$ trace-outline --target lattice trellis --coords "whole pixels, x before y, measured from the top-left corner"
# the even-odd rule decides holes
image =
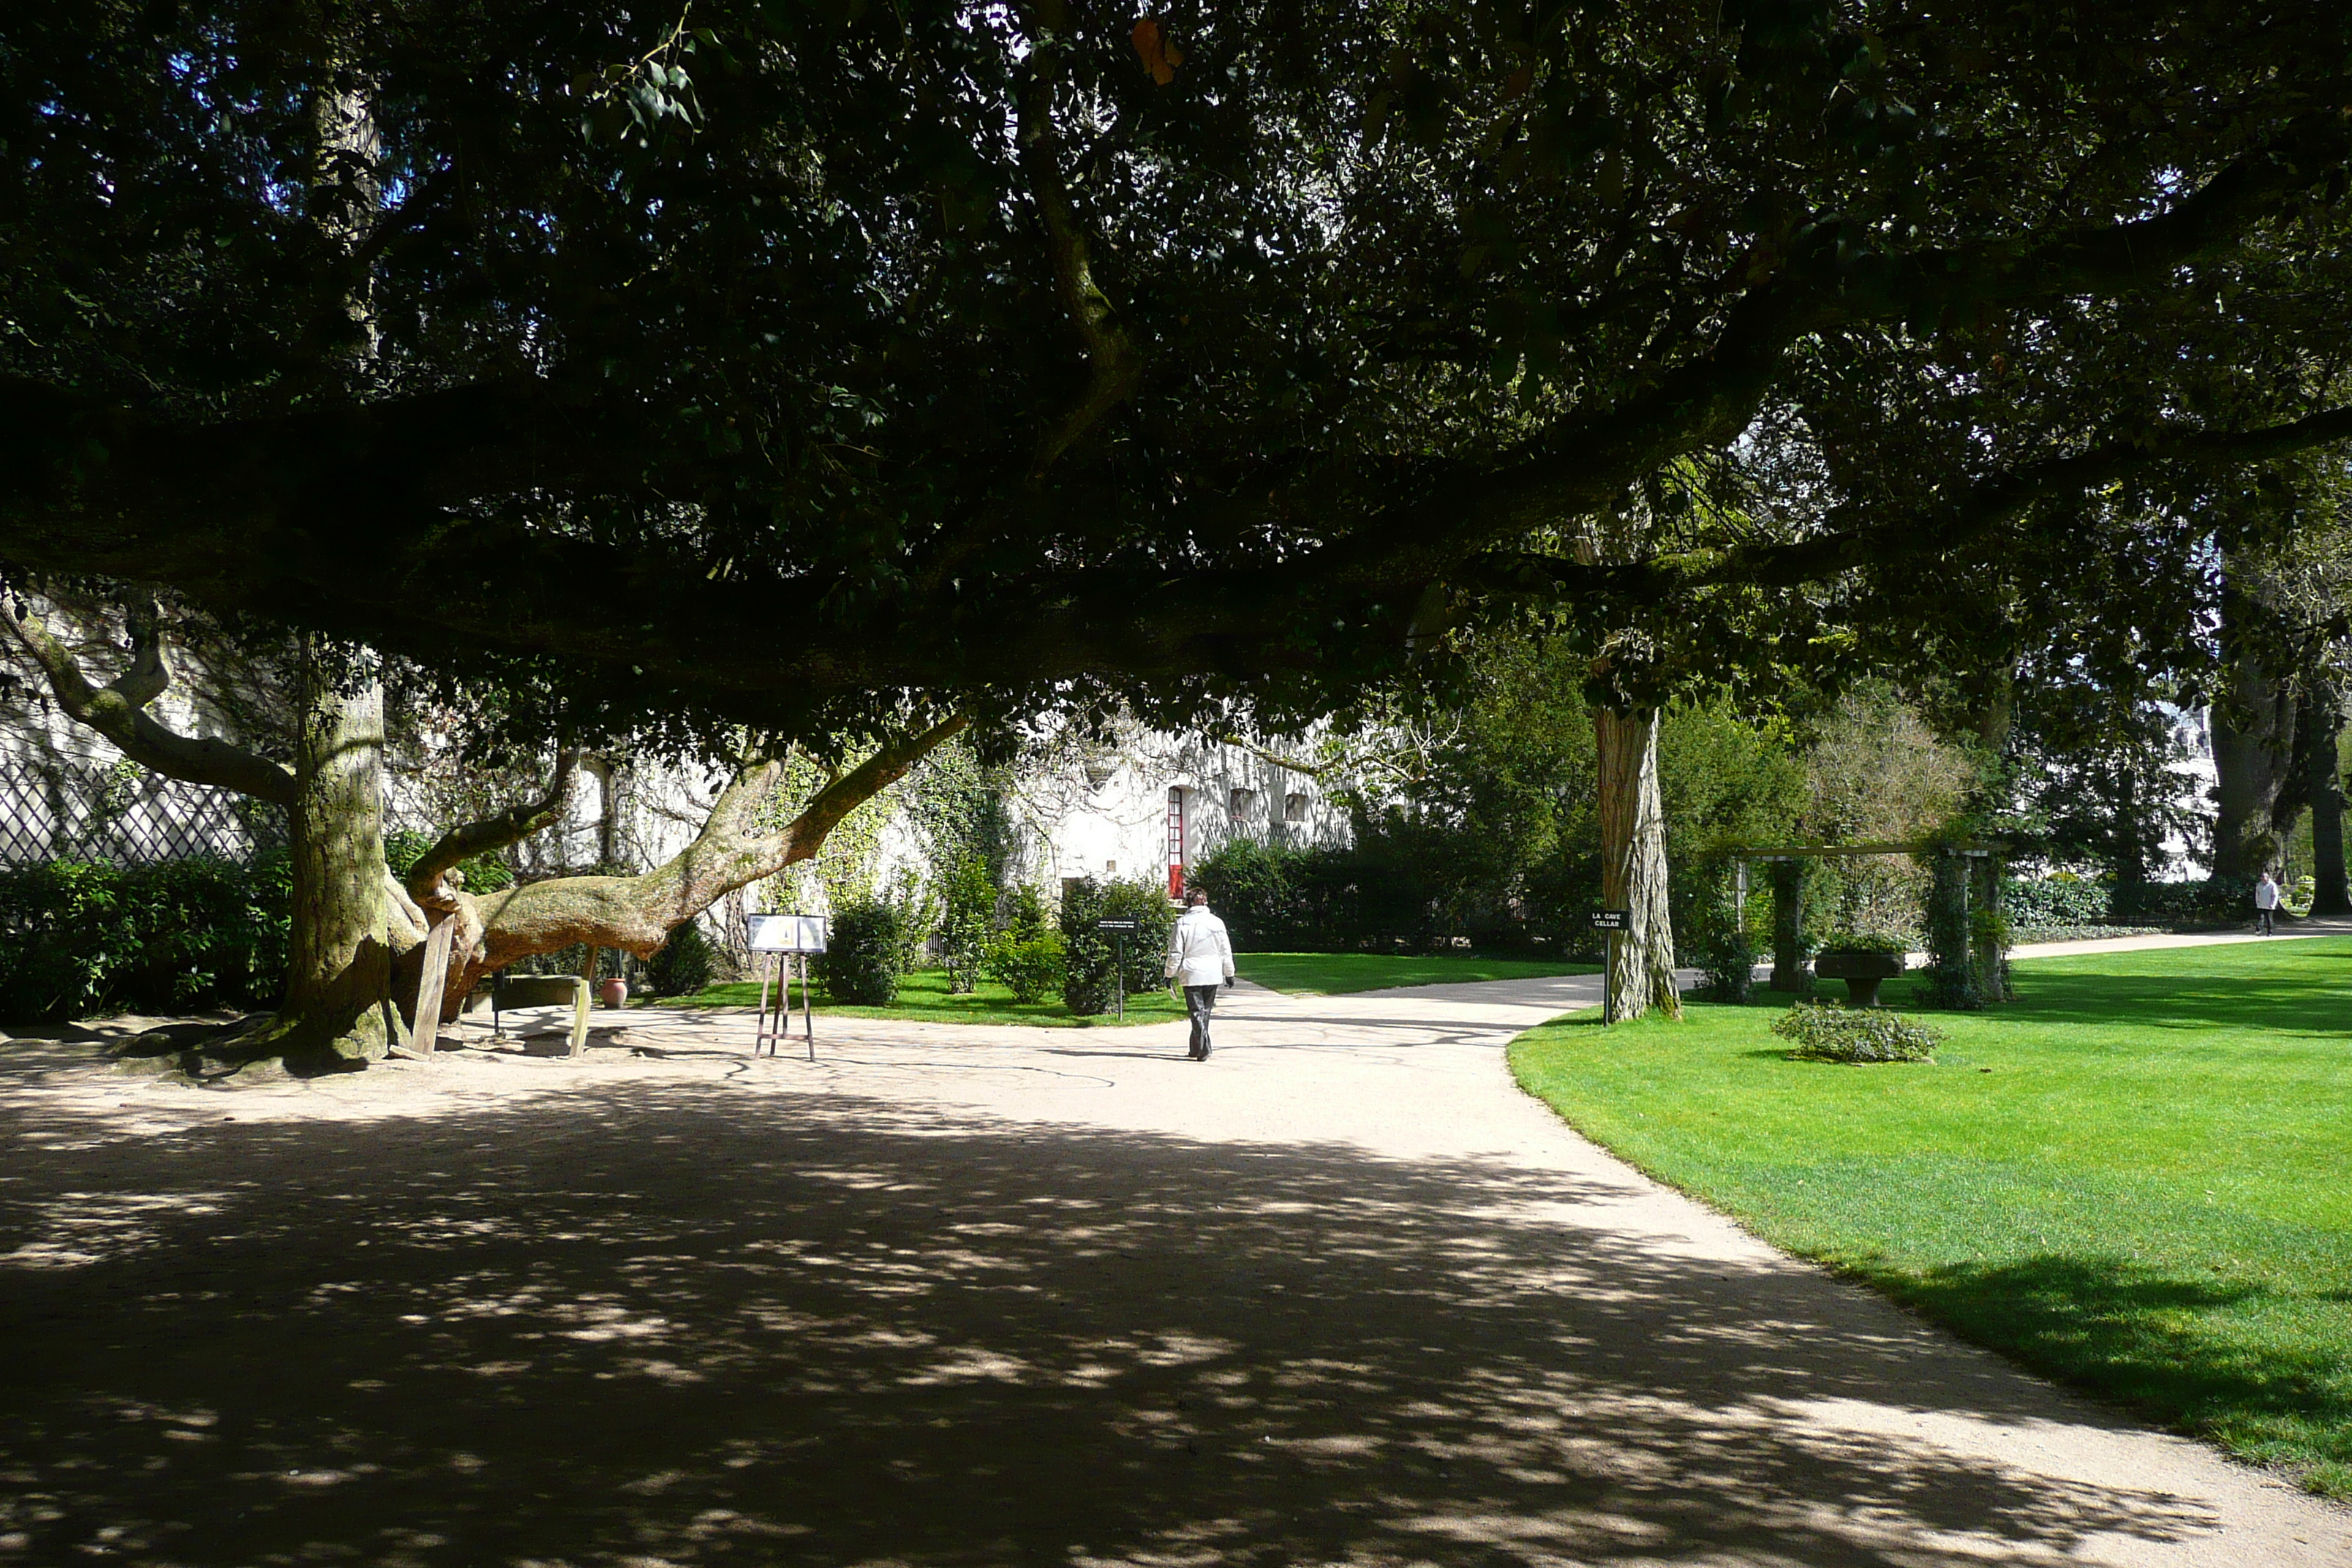
[[[286,841],[282,809],[231,792],[170,779],[126,763],[110,766],[60,758],[30,759],[0,753],[0,864],[25,865],[59,858],[141,865],[196,857],[240,858]]]

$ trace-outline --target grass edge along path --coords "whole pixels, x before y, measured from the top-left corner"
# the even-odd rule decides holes
[[[1008,988],[984,979],[972,993],[950,993],[945,970],[927,969],[903,975],[898,1000],[887,1007],[833,1004],[820,983],[814,1009],[819,1016],[954,1024],[1060,1027],[1128,1026],[1178,1021],[1184,1017],[1183,1008],[1165,987],[1127,994],[1125,1019],[1111,1012],[1090,1016],[1073,1015],[1058,996],[1033,1005],[1014,1002]],[[761,997],[759,981],[717,983],[690,996],[632,1000],[631,1006],[692,1009],[755,1008]],[[801,1004],[797,984],[792,997],[795,1012]]]
[[[2318,1494],[2352,1501],[2352,939],[2328,939],[2026,960],[2016,965],[2022,1000],[1979,1015],[1916,1014],[1948,1037],[1936,1064],[1855,1067],[1793,1061],[1769,1026],[1786,998],[1745,1007],[1694,1003],[1683,1026],[1648,1019],[1604,1031],[1591,1014],[1572,1015],[1517,1037],[1508,1053],[1515,1079],[1575,1128],[1653,1177],[1713,1206],[1775,1247],[1831,1267],[2032,1370],[2256,1462],[2284,1468]],[[1907,983],[1889,983],[1888,1001],[1908,1010]]]
[[[1374,990],[1599,973],[1599,965],[1577,961],[1483,956],[1465,952],[1415,955],[1353,952],[1240,952],[1234,958],[1240,977],[1270,989],[1297,995],[1334,995]]]

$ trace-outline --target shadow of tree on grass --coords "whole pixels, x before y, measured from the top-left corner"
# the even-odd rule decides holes
[[[2227,1438],[2258,1454],[2265,1439],[2291,1436],[2334,1461],[2352,1460],[2352,1348],[2314,1352],[2270,1342],[2259,1350],[2197,1330],[2194,1316],[2223,1310],[2257,1311],[2289,1300],[2260,1283],[2225,1278],[2187,1279],[2123,1258],[2050,1254],[1993,1265],[1946,1265],[1921,1274],[1864,1263],[1851,1268],[1899,1300],[1931,1313],[1979,1342],[2000,1349],[2036,1370],[2206,1436]]]

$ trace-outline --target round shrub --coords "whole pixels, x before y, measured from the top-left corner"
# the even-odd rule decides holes
[[[1047,929],[1026,937],[1009,930],[985,942],[982,968],[987,977],[1009,988],[1016,1003],[1030,1004],[1041,1002],[1063,986],[1066,971],[1066,950],[1061,933]]]
[[[709,985],[714,971],[714,955],[710,942],[697,920],[689,920],[674,929],[667,942],[654,955],[646,967],[647,994],[656,996],[693,995]]]
[[[826,953],[815,956],[812,966],[833,1003],[853,1005],[884,1006],[896,999],[905,950],[904,916],[899,905],[886,900],[869,898],[847,901],[833,915]]]
[[[1131,994],[1160,987],[1162,961],[1174,914],[1162,887],[1155,881],[1100,883],[1088,877],[1066,885],[1060,917],[1066,967],[1062,994],[1072,1013],[1087,1016],[1110,1010],[1119,978],[1118,954],[1122,944],[1125,952],[1124,989]],[[1097,922],[1105,918],[1135,920],[1139,928],[1121,941],[1100,931]]]
[[[1794,1043],[1791,1058],[1850,1063],[1918,1062],[1930,1060],[1942,1037],[1930,1028],[1909,1022],[1895,1013],[1875,1009],[1850,1009],[1832,1000],[1795,1002],[1771,1026],[1774,1033]]]

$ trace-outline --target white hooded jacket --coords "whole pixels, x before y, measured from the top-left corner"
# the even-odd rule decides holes
[[[1226,925],[1204,906],[1191,908],[1171,929],[1167,952],[1167,971],[1171,983],[1186,986],[1212,986],[1231,982],[1234,974],[1234,959]]]

